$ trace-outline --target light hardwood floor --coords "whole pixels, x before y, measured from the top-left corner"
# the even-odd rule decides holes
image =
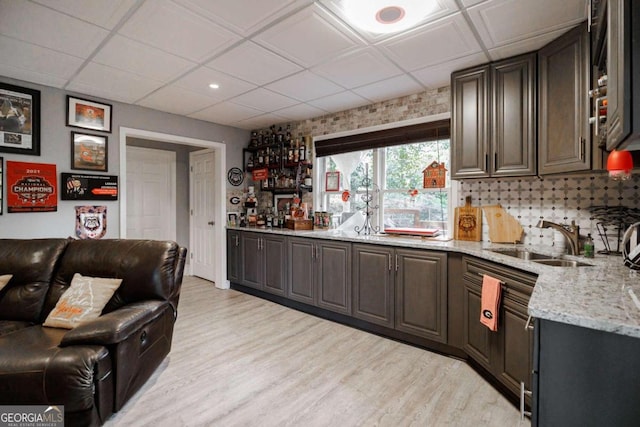
[[[210,282],[186,276],[183,285],[172,351],[154,375],[121,411],[108,420],[106,426],[341,426],[530,426],[529,421],[519,422],[519,411],[463,362],[299,312],[237,291],[216,289]]]

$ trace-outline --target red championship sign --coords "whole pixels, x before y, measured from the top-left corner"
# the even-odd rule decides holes
[[[268,179],[268,171],[267,167],[262,169],[257,169],[252,171],[252,177],[253,181],[260,181]]]
[[[55,164],[43,164],[22,162],[6,161],[7,179],[7,205],[9,213],[30,212],[46,212],[57,211],[57,177]]]

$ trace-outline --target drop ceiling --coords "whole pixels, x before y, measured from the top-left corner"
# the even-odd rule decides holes
[[[307,119],[448,85],[451,71],[538,49],[587,18],[587,0],[423,0],[437,2],[435,13],[408,31],[384,35],[368,33],[349,25],[344,15],[341,0],[0,0],[0,75],[49,86],[93,97],[133,104],[207,121],[248,129]],[[219,84],[219,89],[208,88],[211,83]]]

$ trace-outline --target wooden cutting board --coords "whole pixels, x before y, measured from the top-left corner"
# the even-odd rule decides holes
[[[471,196],[467,196],[465,200],[465,206],[455,208],[454,227],[454,239],[458,240],[473,241],[480,241],[482,237],[482,212],[480,208],[471,206]]]
[[[523,236],[524,231],[520,223],[511,215],[499,205],[487,206],[482,206],[489,228],[489,238],[492,243],[511,243],[520,242]]]

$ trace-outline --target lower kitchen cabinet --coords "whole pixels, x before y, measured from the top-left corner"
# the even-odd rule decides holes
[[[533,331],[527,327],[527,305],[537,276],[500,265],[470,257],[463,257],[462,262],[463,272],[462,281],[463,288],[463,350],[478,364],[484,368],[503,384],[514,395],[519,395],[522,382],[527,390],[531,390],[533,362]],[[480,322],[482,279],[484,273],[503,281],[503,290],[498,319],[498,331],[491,331]],[[531,405],[531,399],[527,395],[526,400],[527,405]]]
[[[535,364],[532,415],[532,426],[638,426],[640,418],[640,406],[637,401],[640,394],[640,339],[633,337],[546,320],[536,319],[535,334]]]
[[[287,298],[344,314],[351,315],[351,244],[337,241],[328,241],[313,239],[290,237],[288,241],[289,264],[288,277],[290,285],[287,294]]]
[[[231,282],[239,282],[241,279],[241,260],[240,237],[241,232],[234,230],[227,230],[227,279]]]
[[[395,249],[390,247],[373,245],[353,244],[354,262],[354,317],[414,335],[445,343],[447,339],[447,266],[446,254],[422,250]]]
[[[284,296],[286,287],[286,277],[284,273],[286,266],[286,249],[284,236],[259,233],[250,233],[242,232],[240,239],[241,267],[241,277],[240,281],[243,285],[275,294]]]

